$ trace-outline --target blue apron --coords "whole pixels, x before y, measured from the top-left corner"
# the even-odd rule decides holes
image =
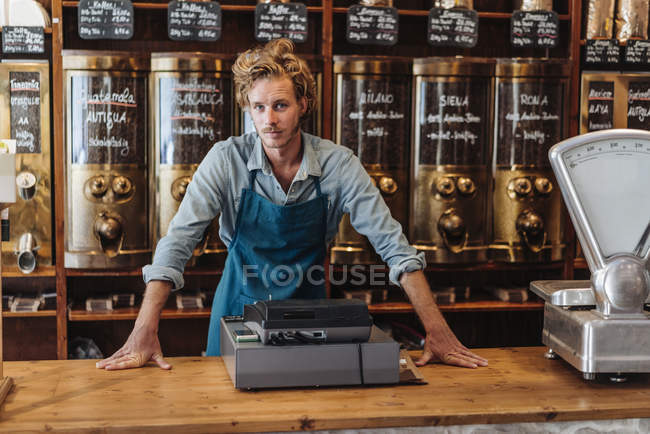
[[[316,198],[297,204],[285,206],[276,205],[253,191],[257,170],[252,170],[250,178],[250,187],[243,189],[233,237],[220,281],[215,294],[210,320],[206,356],[220,356],[220,318],[226,315],[242,315],[244,304],[251,304],[259,300],[297,298],[325,298],[324,274],[322,266],[326,251],[327,196],[322,194],[318,177],[312,177],[317,194]]]

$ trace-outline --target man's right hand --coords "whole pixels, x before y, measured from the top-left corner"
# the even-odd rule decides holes
[[[171,369],[172,366],[163,359],[160,343],[156,331],[141,328],[139,329],[134,329],[122,348],[109,357],[96,363],[96,367],[100,369],[113,370],[136,368],[143,366],[150,361],[154,361],[161,369]]]
[[[171,369],[171,365],[164,361],[158,336],[158,326],[162,309],[171,290],[171,283],[166,281],[150,281],[147,285],[141,307],[132,332],[123,347],[110,357],[96,363],[97,368],[109,370],[115,370],[141,367],[150,361],[154,361],[161,369]]]

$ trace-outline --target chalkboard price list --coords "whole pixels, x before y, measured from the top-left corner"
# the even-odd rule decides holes
[[[591,39],[586,41],[585,63],[594,64],[619,64],[621,55],[620,52],[620,47],[616,39],[606,40],[597,40]]]
[[[347,24],[346,35],[348,42],[363,45],[378,45],[391,46],[397,43],[399,30],[399,17],[397,9],[390,7],[376,7],[357,5],[353,5],[348,9],[347,16]]]
[[[447,46],[469,48],[474,47],[478,40],[478,29],[479,21],[477,12],[473,10],[456,8],[452,9],[433,8],[429,11],[428,26],[428,35],[427,39],[430,45],[437,46]]]
[[[79,36],[83,39],[132,39],[134,28],[134,15],[133,6],[130,0],[80,0],[78,10],[78,30]]]
[[[307,9],[304,3],[267,3],[265,4],[257,4],[255,12],[255,37],[257,41],[264,42],[280,38],[287,38],[297,43],[302,43],[306,42],[308,35],[308,28]]]
[[[553,48],[557,45],[559,38],[559,19],[557,13],[553,11],[514,11],[511,20],[511,42],[513,46],[521,48],[525,47],[546,48]]]
[[[2,52],[8,54],[37,54],[44,53],[44,32],[42,27],[20,26],[4,26],[2,29]]]
[[[629,39],[625,48],[625,62],[630,64],[643,65],[650,65],[650,40],[635,40]]]
[[[221,35],[221,7],[219,3],[211,1],[207,2],[203,1],[173,0],[168,4],[168,35],[170,39],[180,41],[186,40],[207,41],[215,41],[219,39]]]

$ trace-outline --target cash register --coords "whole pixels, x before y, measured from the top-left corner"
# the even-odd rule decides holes
[[[591,274],[591,281],[533,281],[530,289],[545,300],[542,341],[548,348],[547,357],[552,358],[559,356],[580,371],[585,379],[595,379],[598,374],[607,374],[612,381],[624,381],[628,373],[650,373],[650,314],[647,309],[650,290],[649,260],[650,240],[650,132],[629,129],[599,131],[571,138],[555,145],[550,151],[550,161]]]
[[[221,319],[220,349],[225,366],[236,388],[247,389],[290,387],[376,384],[393,384],[399,382],[400,355],[399,344],[374,325],[366,304],[362,300],[345,299],[305,300],[304,299],[258,301],[253,304],[244,306],[243,316],[226,316]]]

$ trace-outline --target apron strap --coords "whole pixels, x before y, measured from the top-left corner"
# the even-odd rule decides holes
[[[254,169],[250,171],[250,175],[249,188],[251,191],[254,191],[254,184],[256,177],[256,176],[258,169]]]
[[[315,176],[311,176],[313,180],[314,184],[317,194],[318,197],[322,196],[321,187],[319,179],[319,177]]]

